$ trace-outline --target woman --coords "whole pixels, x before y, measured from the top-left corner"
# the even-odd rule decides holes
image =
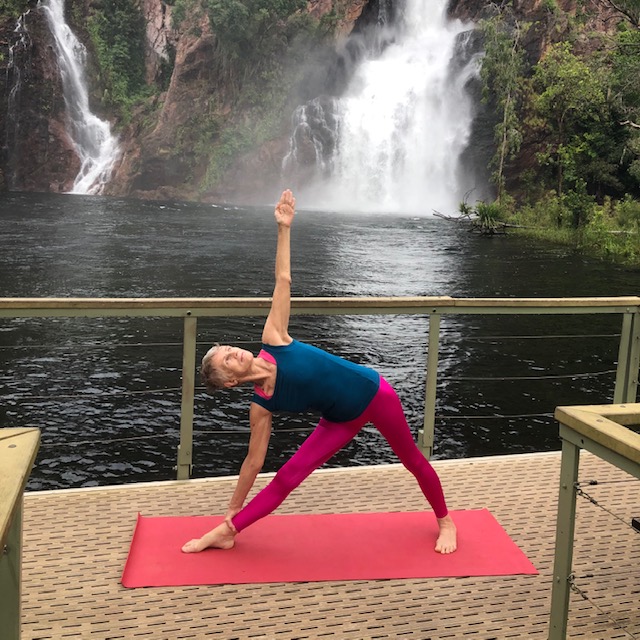
[[[275,213],[278,229],[275,268],[275,286],[271,308],[262,333],[263,348],[256,358],[251,352],[236,347],[215,345],[203,358],[201,373],[209,389],[230,388],[243,383],[254,383],[254,394],[250,409],[250,434],[249,447],[224,522],[201,537],[187,542],[182,549],[186,553],[198,552],[210,547],[226,549],[233,547],[236,535],[251,524],[274,511],[301,482],[351,440],[367,422],[372,422],[384,436],[407,469],[414,475],[435,513],[440,528],[434,550],[445,555],[456,550],[456,528],[448,512],[438,475],[415,444],[398,397],[386,381],[376,372],[292,339],[288,332],[290,312],[290,229],[295,213],[295,201],[291,191],[285,190],[276,206]],[[317,427],[269,484],[244,507],[244,503],[264,462],[272,427],[272,413],[277,410],[305,411],[311,409],[323,415]]]

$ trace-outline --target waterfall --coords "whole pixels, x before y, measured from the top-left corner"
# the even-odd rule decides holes
[[[67,112],[68,132],[81,162],[81,167],[72,187],[71,193],[82,194],[100,194],[109,179],[119,152],[116,138],[112,136],[109,123],[100,119],[90,111],[87,85],[84,72],[86,60],[86,51],[64,20],[64,0],[47,0],[42,6],[55,41],[63,87],[64,97]]]
[[[344,93],[339,97],[321,97],[300,106],[295,112],[289,152],[283,162],[283,174],[301,177],[304,184],[296,189],[308,206],[340,210],[397,211],[423,214],[436,210],[453,214],[468,190],[473,189],[474,178],[463,169],[460,159],[468,144],[474,116],[474,100],[466,86],[479,72],[479,55],[470,48],[471,26],[446,17],[447,0],[407,0],[404,11],[393,25],[386,25],[386,45],[381,51],[373,46],[358,65]]]

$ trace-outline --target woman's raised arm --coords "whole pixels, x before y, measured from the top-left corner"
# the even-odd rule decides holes
[[[288,332],[290,313],[291,281],[290,252],[290,229],[295,213],[295,198],[290,190],[284,190],[275,209],[275,218],[278,225],[278,230],[275,265],[275,284],[270,312],[265,323],[261,342],[275,346],[289,344],[292,340]]]

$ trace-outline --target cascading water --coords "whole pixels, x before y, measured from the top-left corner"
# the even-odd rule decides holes
[[[341,210],[398,211],[415,213],[454,212],[467,191],[474,188],[474,178],[462,171],[460,159],[469,141],[474,114],[474,100],[465,86],[479,71],[479,55],[471,52],[469,46],[471,27],[446,17],[446,0],[407,0],[405,10],[391,29],[388,45],[381,51],[370,51],[360,63],[343,95],[338,98],[319,98],[297,108],[289,153],[283,163],[284,174],[294,175],[301,165],[313,166],[312,176],[305,175],[306,186],[296,187],[308,206]]]
[[[64,0],[47,0],[42,6],[55,41],[62,81],[68,121],[68,131],[81,162],[81,167],[70,193],[83,194],[97,194],[101,193],[110,176],[119,152],[117,141],[111,132],[109,123],[102,120],[92,113],[89,107],[88,91],[84,73],[87,52],[66,23],[64,16]]]

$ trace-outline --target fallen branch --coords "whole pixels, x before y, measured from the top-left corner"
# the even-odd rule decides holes
[[[524,226],[500,221],[487,222],[481,220],[475,212],[467,212],[456,215],[451,215],[443,214],[437,210],[433,210],[434,216],[445,220],[456,222],[468,222],[471,226],[470,231],[474,231],[482,235],[492,236],[493,235],[505,235],[508,228],[518,228],[522,229],[529,228]]]

